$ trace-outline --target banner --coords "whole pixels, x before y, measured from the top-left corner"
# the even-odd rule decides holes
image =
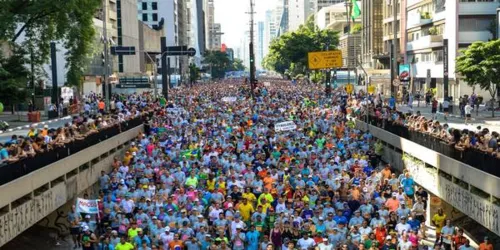
[[[234,102],[238,99],[235,97],[223,97],[222,100],[224,102]]]
[[[284,131],[288,131],[297,129],[297,128],[296,124],[292,121],[286,121],[288,122],[283,122],[275,124],[275,131],[277,132]]]
[[[166,109],[168,113],[177,114],[185,113],[185,110],[182,108],[168,108]]]
[[[89,200],[78,198],[77,198],[76,202],[76,206],[77,212],[81,213],[94,214],[98,214],[99,212],[98,205],[98,201],[100,200]]]
[[[407,82],[410,80],[410,65],[408,64],[400,64],[399,67],[399,77],[400,81]]]

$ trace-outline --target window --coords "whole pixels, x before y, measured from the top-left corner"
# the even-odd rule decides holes
[[[148,6],[147,2],[142,2],[142,10],[147,10],[147,6],[148,8],[147,4]]]
[[[148,20],[148,14],[144,13],[143,15],[142,13],[142,21],[147,22]]]
[[[422,53],[421,56],[422,62],[428,62],[432,61],[432,54],[430,53]]]
[[[486,31],[490,28],[491,22],[495,20],[495,17],[486,17],[472,16],[470,17],[460,17],[459,20],[459,31]]]
[[[152,10],[157,10],[158,9],[157,4],[157,2],[152,2]]]
[[[152,16],[152,21],[158,21],[158,14],[157,13],[153,13]]]
[[[433,52],[434,58],[436,62],[442,62],[443,60],[443,51],[441,50],[439,51],[435,51]]]

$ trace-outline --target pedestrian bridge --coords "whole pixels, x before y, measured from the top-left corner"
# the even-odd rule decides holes
[[[434,201],[441,200],[457,209],[462,213],[474,220],[496,235],[500,235],[500,220],[499,216],[500,212],[500,177],[491,174],[423,146],[414,142],[398,136],[383,129],[369,124],[357,119],[356,124],[357,128],[365,131],[368,129],[371,134],[376,138],[380,139],[384,145],[384,152],[383,159],[402,172],[406,168],[417,183],[432,194],[429,203],[433,204],[432,195],[441,198]],[[437,204],[439,207],[443,204]]]
[[[0,247],[4,245],[29,228],[43,220],[43,224],[50,227],[57,224],[59,209],[64,210],[64,214],[68,213],[70,205],[74,203],[74,199],[84,193],[91,195],[95,194],[98,190],[95,185],[102,170],[109,172],[114,157],[119,155],[125,150],[127,145],[143,130],[142,122],[138,119],[129,121],[121,131],[115,131],[112,136],[92,146],[80,150],[46,166],[41,167],[9,182],[0,186]],[[65,219],[62,223],[66,223]]]

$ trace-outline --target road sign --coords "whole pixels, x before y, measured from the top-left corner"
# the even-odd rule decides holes
[[[135,46],[112,46],[111,49],[111,54],[114,55],[135,55]]]
[[[193,48],[189,48],[187,51],[187,55],[192,57],[193,56],[196,54],[196,50]]]
[[[394,79],[392,83],[394,85],[392,86],[398,87],[401,83],[401,81],[400,80],[396,78],[397,79]]]
[[[342,67],[342,54],[340,50],[330,50],[332,51],[313,52],[309,52],[308,55],[308,63],[309,69],[322,69],[335,68]]]
[[[350,94],[352,93],[354,88],[352,84],[350,84],[350,83],[346,85],[345,88],[347,93]]]
[[[369,94],[373,94],[375,91],[375,86],[373,84],[369,84],[371,85],[368,85],[367,90]]]

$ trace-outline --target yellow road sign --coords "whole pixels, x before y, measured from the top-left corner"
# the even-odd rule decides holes
[[[308,63],[309,69],[324,69],[342,67],[342,54],[340,50],[330,50],[332,51],[313,52],[309,52],[308,55]]]
[[[350,84],[350,83],[346,85],[345,88],[347,93],[350,94],[352,93],[354,88],[352,84]]]
[[[369,94],[373,94],[375,91],[375,86],[373,84],[369,84],[371,85],[368,85],[368,92]]]

